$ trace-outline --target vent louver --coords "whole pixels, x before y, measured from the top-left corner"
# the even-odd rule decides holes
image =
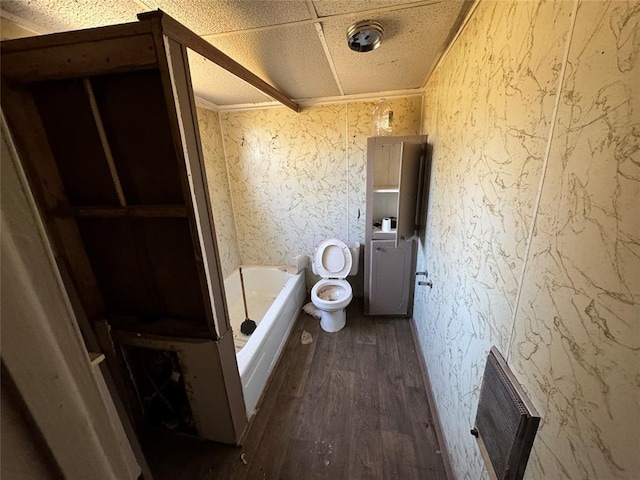
[[[539,415],[528,399],[496,347],[492,347],[487,359],[481,389],[474,429],[470,432],[476,437],[487,468],[491,476],[500,480],[518,480],[522,479],[540,420]]]

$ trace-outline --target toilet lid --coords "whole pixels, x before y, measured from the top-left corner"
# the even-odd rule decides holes
[[[323,278],[331,278],[344,279],[348,274],[351,269],[352,263],[352,259],[351,252],[345,243],[337,239],[330,239],[322,242],[317,248],[315,258],[316,269],[319,275]]]

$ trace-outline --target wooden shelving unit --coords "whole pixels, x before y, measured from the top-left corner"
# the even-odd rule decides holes
[[[173,353],[185,372],[199,371],[198,375],[184,375],[198,437],[236,444],[248,425],[229,321],[209,199],[186,49],[195,51],[298,112],[297,104],[161,11],[141,14],[135,23],[2,42],[2,109],[44,222],[88,349],[104,356],[117,388],[110,393],[121,396],[133,425],[141,424],[141,402],[130,376],[124,351],[151,349]]]

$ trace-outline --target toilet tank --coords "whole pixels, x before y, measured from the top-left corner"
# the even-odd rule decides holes
[[[345,242],[351,253],[352,259],[352,265],[350,270],[347,276],[352,276],[357,274],[359,269],[360,243],[356,242]]]

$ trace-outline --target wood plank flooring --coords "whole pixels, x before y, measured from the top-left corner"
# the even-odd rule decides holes
[[[166,434],[155,434],[142,441],[155,480],[234,479],[259,480],[282,479],[427,479],[432,480],[447,479],[409,322],[405,319],[362,316],[361,302],[357,298],[347,310],[347,326],[340,332],[331,335],[320,329],[318,320],[303,313],[297,321],[280,361],[273,374],[260,408],[241,447],[229,446]],[[307,345],[300,344],[303,329],[312,334],[313,342]]]

